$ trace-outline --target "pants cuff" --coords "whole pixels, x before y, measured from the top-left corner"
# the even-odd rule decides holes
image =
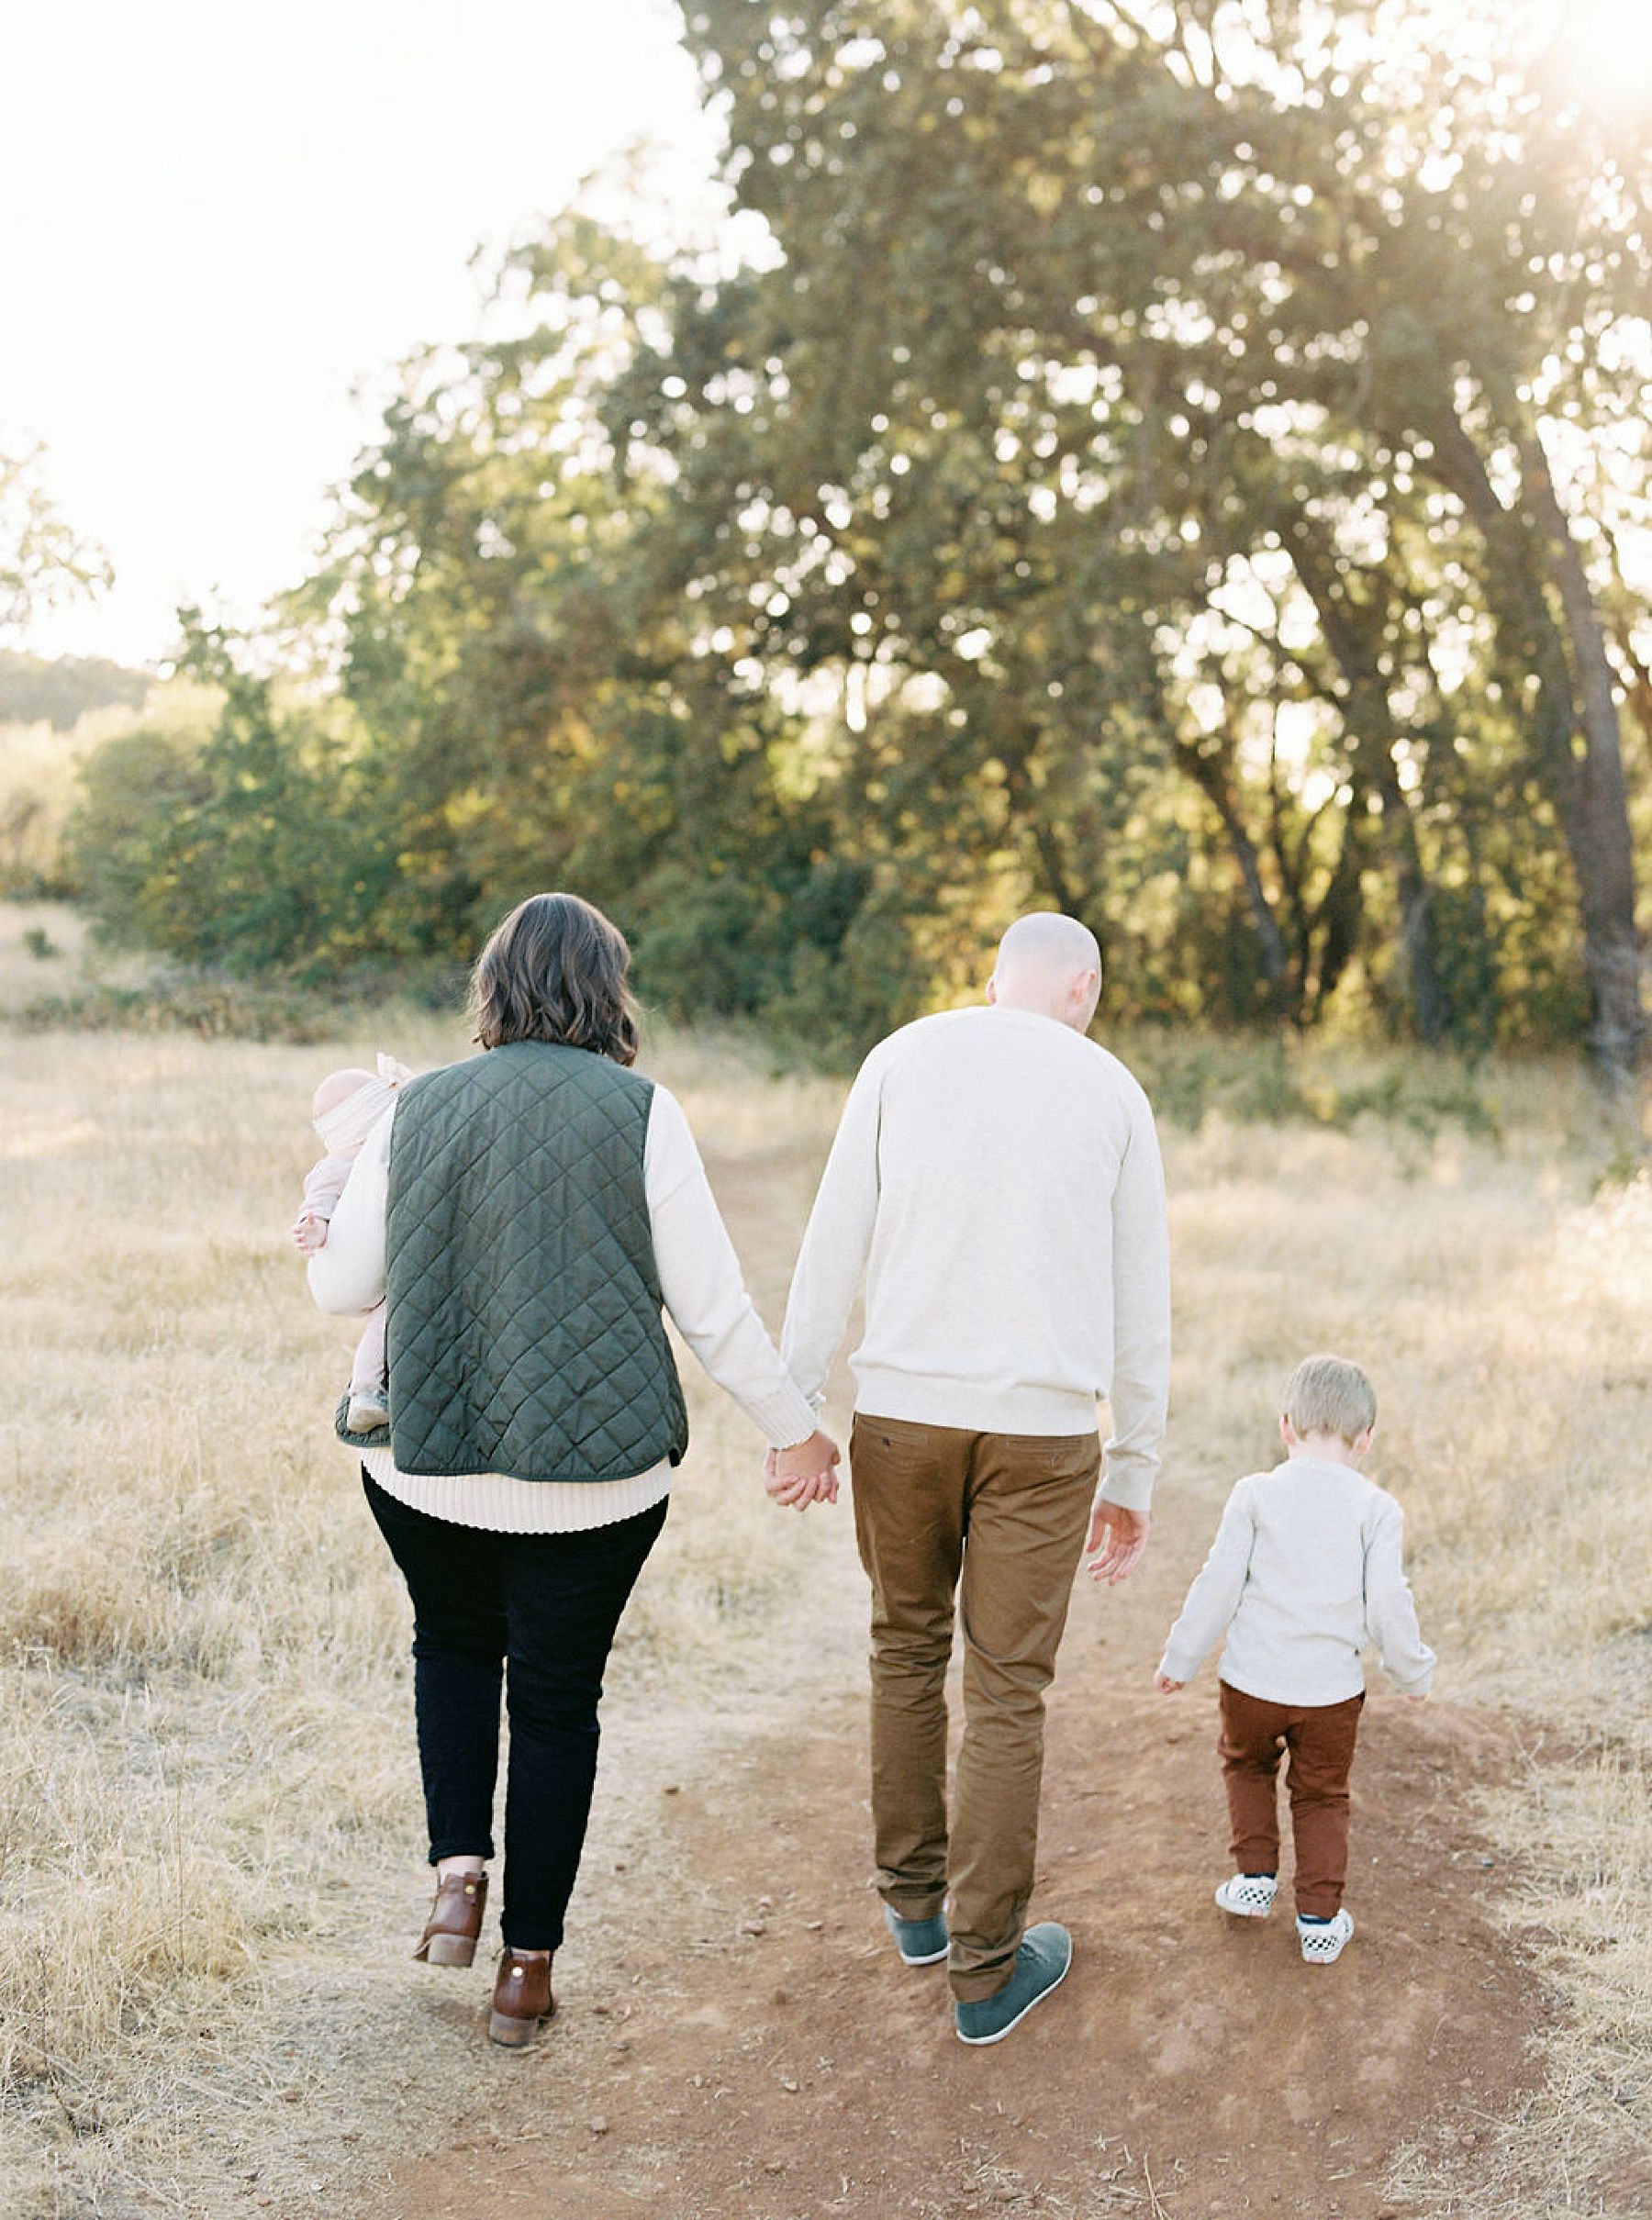
[[[478,1840],[473,1837],[456,1836],[433,1841],[430,1848],[429,1864],[433,1868],[445,1858],[465,1856],[478,1857],[486,1860],[494,1858],[497,1854],[493,1838],[489,1835]]]
[[[907,1921],[928,1920],[941,1915],[944,1907],[946,1891],[943,1888],[923,1892],[886,1890],[880,1892],[883,1901],[897,1916]]]

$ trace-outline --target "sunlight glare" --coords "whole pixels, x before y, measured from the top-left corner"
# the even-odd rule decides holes
[[[1644,101],[1652,92],[1652,8],[1646,0],[1559,0],[1547,10],[1554,56],[1579,95],[1596,106],[1624,106]]]

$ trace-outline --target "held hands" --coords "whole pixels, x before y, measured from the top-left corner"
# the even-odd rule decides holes
[[[1093,1579],[1115,1584],[1126,1578],[1140,1561],[1146,1545],[1151,1524],[1150,1514],[1105,1500],[1099,1495],[1093,1505],[1086,1550],[1088,1570]]]
[[[841,1455],[837,1443],[819,1428],[803,1443],[783,1448],[769,1448],[764,1466],[765,1486],[770,1497],[777,1504],[804,1511],[813,1502],[836,1502],[838,1496],[837,1467]]]

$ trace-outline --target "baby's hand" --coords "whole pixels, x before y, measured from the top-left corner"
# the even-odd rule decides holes
[[[307,1210],[298,1217],[292,1229],[292,1237],[298,1250],[307,1255],[318,1252],[326,1244],[329,1230],[328,1222]]]
[[[1155,1675],[1154,1684],[1155,1691],[1164,1694],[1173,1694],[1181,1691],[1186,1684],[1182,1681],[1171,1679],[1160,1673]]]

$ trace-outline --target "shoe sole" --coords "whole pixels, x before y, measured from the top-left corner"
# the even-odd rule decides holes
[[[1249,1919],[1265,1919],[1270,1915],[1273,1906],[1271,1902],[1266,1906],[1239,1906],[1225,1902],[1218,1893],[1214,1900],[1219,1907],[1229,1916]]]
[[[1301,1945],[1301,1956],[1304,1963],[1312,1966],[1329,1965],[1335,1963],[1350,1940],[1355,1931],[1351,1924],[1347,1932],[1335,1939],[1333,1948],[1311,1948],[1299,1931],[1299,1941]]]
[[[423,1951],[416,1954],[430,1964],[468,1969],[473,1964],[476,1947],[476,1938],[441,1934],[431,1936]]]
[[[906,1947],[894,1922],[897,1916],[887,1905],[885,1911],[886,1926],[902,1963],[910,1967],[923,1967],[942,1962],[949,1957],[950,1938],[943,1940],[939,1949],[929,1951],[911,1951]],[[902,1923],[908,1926],[929,1923],[925,1921]]]
[[[553,2016],[553,2011],[534,2018],[528,2019],[490,2011],[487,2034],[492,2041],[501,2047],[518,2048],[529,2046]]]
[[[939,1950],[920,1955],[910,1955],[897,1944],[898,1954],[904,1965],[910,1967],[924,1967],[943,1962],[949,1955],[949,1946],[944,1946]]]
[[[1334,1948],[1327,1950],[1311,1950],[1305,1947],[1301,1951],[1302,1961],[1309,1966],[1331,1965],[1337,1961],[1349,1938],[1345,1937],[1337,1943]]]
[[[1048,1986],[1037,1992],[1006,2025],[991,2034],[980,2036],[967,2036],[954,2025],[954,2030],[960,2041],[970,2047],[988,2047],[1001,2041],[1018,2026],[1026,2016],[1059,1987],[1070,1970],[1073,1960],[1070,1951],[1066,1964]]]

